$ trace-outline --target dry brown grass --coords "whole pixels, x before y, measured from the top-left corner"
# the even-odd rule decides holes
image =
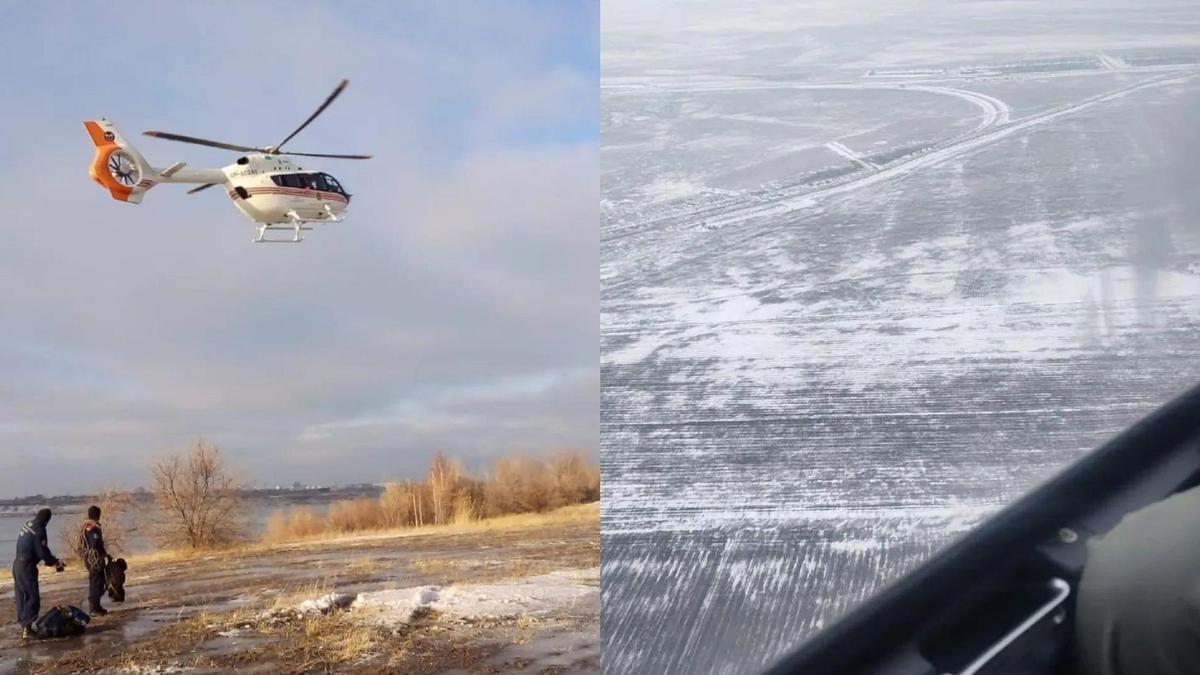
[[[377,558],[371,557],[365,557],[352,560],[344,567],[350,574],[357,575],[372,576],[381,570],[381,565]]]
[[[464,561],[458,559],[442,558],[418,558],[409,561],[407,565],[409,569],[424,576],[437,576],[449,574],[456,574],[464,565]]]
[[[333,591],[335,585],[330,579],[325,578],[292,588],[289,592],[277,595],[271,602],[268,608],[274,610],[289,609],[306,600],[323,596]]]
[[[130,565],[140,568],[156,565],[195,560],[230,560],[248,555],[269,552],[283,548],[302,548],[336,542],[344,543],[406,537],[467,534],[481,532],[517,531],[531,529],[544,529],[582,525],[599,525],[600,511],[599,501],[563,507],[549,512],[514,514],[464,523],[435,526],[388,528],[364,532],[340,533],[324,530],[307,535],[255,542],[244,542],[212,550],[200,550],[184,548],[163,549],[152,552],[127,556]]]
[[[594,523],[599,524],[599,502],[563,507],[550,512],[513,514],[439,526],[429,525],[417,527],[382,528],[377,530],[349,533],[324,532],[303,537],[294,537],[244,546],[237,550],[262,550],[281,545],[297,545],[322,542],[347,542],[380,538],[469,533],[473,532],[545,528]]]
[[[335,502],[331,504],[327,518],[327,529],[334,532],[343,533],[374,529],[379,529],[383,522],[383,513],[379,501],[375,499],[364,498],[348,501]]]
[[[525,513],[544,513],[570,505],[593,502],[599,499],[600,476],[598,467],[579,453],[565,452],[549,458],[522,456],[499,458],[484,478],[476,479],[467,475],[460,462],[437,454],[424,483],[409,482],[388,484],[379,499],[360,499],[333,503],[326,518],[318,519],[308,508],[299,508],[273,515],[262,541],[281,542],[348,533],[442,526],[464,527],[481,520]]]

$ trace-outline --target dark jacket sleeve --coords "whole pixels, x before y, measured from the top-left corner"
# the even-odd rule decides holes
[[[56,566],[59,562],[48,546],[47,535],[44,525],[35,530],[33,538],[35,556],[48,566]]]

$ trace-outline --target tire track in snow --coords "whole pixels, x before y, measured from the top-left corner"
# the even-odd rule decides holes
[[[831,150],[863,168],[870,170],[879,170],[880,166],[867,160],[859,153],[846,146],[842,143],[838,141],[831,141],[825,145]]]
[[[983,113],[980,123],[971,130],[952,138],[950,142],[964,139],[1010,121],[1011,109],[1005,102],[989,95],[957,88],[943,86],[896,83],[839,83],[817,84],[788,84],[762,83],[731,85],[722,83],[717,85],[655,88],[658,92],[729,92],[788,89],[799,90],[847,90],[862,91],[871,90],[916,91],[953,97],[967,102],[980,108]],[[654,230],[657,226],[691,216],[700,217],[704,212],[693,211],[687,214],[675,214],[646,222],[641,226],[603,237],[600,242],[605,243]],[[879,171],[884,167],[866,160],[858,153],[835,140],[833,145],[826,145],[833,151],[845,157],[866,170]],[[619,85],[604,88],[613,89],[631,88],[644,89],[642,85]],[[715,213],[723,213],[718,206]]]
[[[783,198],[768,204],[735,210],[708,221],[712,226],[723,227],[764,216],[780,216],[813,205],[815,201],[904,176],[918,170],[932,168],[1013,135],[1082,111],[1099,104],[1118,99],[1144,89],[1179,83],[1195,77],[1196,73],[1186,73],[1159,77],[1088,98],[1076,103],[1043,112],[1005,126],[1001,126],[977,136],[970,136],[888,167],[876,173],[859,177],[840,184]]]
[[[770,202],[739,203],[722,211],[704,214],[705,224],[712,229],[743,225],[753,220],[768,219],[782,223],[781,217],[816,206],[820,201],[886,181],[898,179],[918,171],[934,168],[952,160],[985,148],[1001,140],[1077,113],[1097,105],[1119,99],[1142,90],[1181,83],[1197,77],[1198,73],[1193,71],[1181,73],[1177,71],[1084,99],[1076,103],[1058,107],[990,130],[982,134],[962,137],[936,149],[868,174],[860,174],[847,181],[815,190],[803,190],[789,194],[785,192]],[[648,234],[665,222],[689,221],[697,217],[696,213],[686,213],[655,221],[650,227],[624,232],[602,240],[602,244],[636,234]],[[683,243],[691,249],[672,259],[674,265],[690,262],[709,254],[707,246],[700,237]],[[605,278],[602,264],[605,292],[617,291],[647,281],[640,278],[628,278],[623,281],[614,281],[611,269]],[[759,236],[761,232],[753,231],[738,239],[739,243]],[[661,249],[655,249],[655,258],[663,258]],[[891,85],[872,85],[876,88],[890,88]]]

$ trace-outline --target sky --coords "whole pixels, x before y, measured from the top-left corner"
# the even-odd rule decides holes
[[[7,5],[0,13],[1,82],[5,95],[0,134],[0,196],[5,207],[0,244],[0,497],[141,486],[155,457],[183,451],[200,438],[215,444],[247,479],[259,484],[373,482],[418,475],[439,450],[479,467],[500,454],[576,448],[596,457],[599,437],[598,310],[598,2],[160,3]],[[100,116],[110,118],[154,166],[220,167],[236,159],[236,153],[143,137],[141,130],[156,129],[250,145],[276,144],[310,114],[342,77],[351,85],[335,104],[287,146],[293,151],[373,154],[373,160],[300,162],[335,175],[354,197],[345,223],[321,225],[299,246],[252,245],[253,225],[217,190],[186,196],[186,186],[157,185],[138,206],[114,201],[86,176],[93,150],[81,122]]]

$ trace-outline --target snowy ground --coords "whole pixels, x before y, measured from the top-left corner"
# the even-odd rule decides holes
[[[740,673],[761,666],[1060,467],[1200,379],[1200,195],[1195,178],[1200,168],[1200,11],[1180,4],[1130,10],[1116,2],[1064,3],[1033,9],[1008,3],[883,3],[873,12],[849,10],[843,3],[750,3],[731,15],[730,3],[669,4],[659,10],[619,2],[605,9],[602,103],[603,597],[605,672]]]

